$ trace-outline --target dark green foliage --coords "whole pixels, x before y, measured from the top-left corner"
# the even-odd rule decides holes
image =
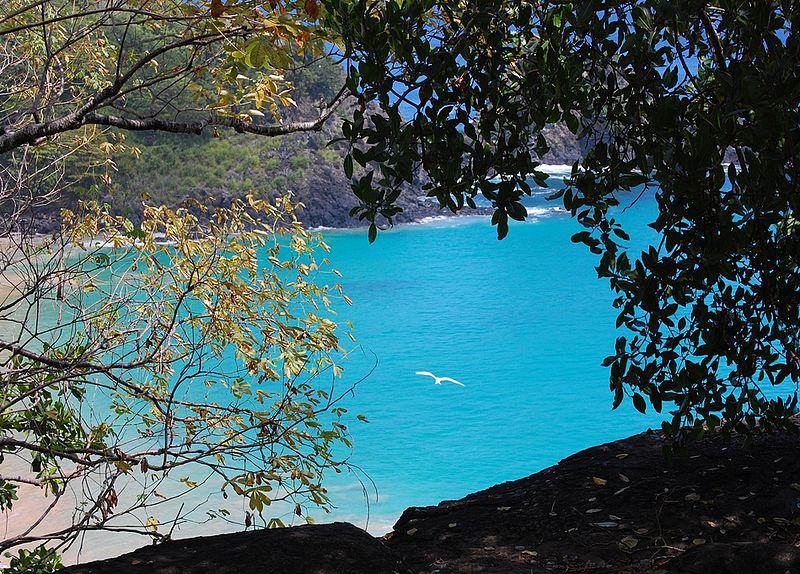
[[[800,5],[794,1],[723,0],[712,7],[703,2],[654,0],[632,2],[589,0],[567,3],[502,1],[460,2],[425,0],[388,1],[378,9],[368,1],[326,0],[331,20],[342,32],[350,61],[349,88],[365,102],[378,102],[380,114],[355,110],[343,131],[351,146],[343,168],[375,166],[373,173],[353,179],[353,189],[361,204],[353,212],[368,221],[397,214],[397,188],[421,169],[430,177],[425,191],[455,213],[480,195],[492,202],[498,238],[508,234],[508,220],[526,217],[520,200],[547,177],[536,169],[550,146],[542,131],[548,124],[563,123],[584,143],[585,157],[575,164],[566,189],[554,195],[587,230],[573,237],[599,256],[598,271],[617,293],[618,326],[627,330],[607,360],[615,407],[628,395],[638,410],[671,408],[664,430],[678,443],[721,424],[725,430],[783,426],[797,408],[797,382],[800,375],[800,235],[797,231],[800,129]],[[651,226],[662,236],[659,245],[637,255],[625,248],[627,236],[615,219],[616,206],[636,200],[645,185],[655,190],[659,214]],[[768,387],[787,382],[784,398],[769,398]]]
[[[62,568],[62,563],[57,551],[53,549],[49,549],[42,545],[31,550],[25,549],[18,550],[16,554],[9,553],[5,553],[5,557],[9,558],[8,567],[2,571],[6,574],[48,574],[56,571]]]
[[[128,133],[126,143],[142,150],[139,158],[129,155],[116,158],[118,171],[112,174],[112,190],[101,198],[92,197],[91,177],[77,194],[82,198],[100,199],[109,203],[115,211],[138,219],[143,196],[152,204],[179,205],[188,197],[225,205],[232,199],[253,192],[261,195],[276,196],[292,191],[301,202],[311,203],[317,179],[329,180],[327,172],[341,172],[342,152],[337,145],[329,146],[329,141],[341,135],[338,123],[333,119],[320,133],[296,134],[274,138],[223,132],[218,137],[148,132]],[[342,66],[328,58],[299,65],[288,77],[293,85],[298,108],[280,110],[286,119],[312,119],[318,113],[315,106],[319,100],[332,98],[345,82]],[[189,109],[191,103],[187,101],[175,104]],[[325,224],[316,218],[311,223],[315,225]]]
[[[18,500],[18,489],[17,485],[2,479],[0,479],[0,509],[7,510],[12,509],[14,501]]]

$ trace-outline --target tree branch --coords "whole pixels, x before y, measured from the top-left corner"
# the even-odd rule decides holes
[[[719,37],[710,18],[704,9],[701,9],[699,15],[700,20],[705,32],[708,37],[712,50],[715,62],[724,71],[727,67],[723,48]]]
[[[161,47],[146,54],[130,67],[125,74],[118,75],[114,83],[103,89],[88,100],[84,105],[70,113],[48,122],[29,124],[17,130],[10,130],[0,135],[0,154],[5,153],[22,146],[36,143],[45,138],[79,128],[87,123],[86,118],[96,110],[109,104],[119,93],[128,81],[132,79],[136,73],[156,58],[170,51],[193,45],[198,46],[208,45],[225,38],[226,34],[210,33],[181,40]],[[228,37],[234,35],[242,33],[243,29],[235,29],[227,32]]]
[[[136,119],[96,113],[90,113],[85,118],[84,124],[104,125],[131,131],[154,131],[200,135],[206,127],[215,126],[231,128],[239,133],[249,133],[265,136],[275,136],[298,132],[319,130],[329,115],[321,116],[314,121],[295,122],[284,124],[258,124],[231,117],[219,116],[211,116],[202,120],[185,122],[156,118]]]
[[[19,483],[23,483],[35,486],[40,487],[42,486],[42,482],[36,479],[27,478],[20,476],[6,476],[0,475],[0,481]]]
[[[104,114],[91,111],[81,116],[69,115],[49,123],[32,125],[18,131],[0,137],[0,153],[7,152],[22,145],[34,143],[42,138],[86,125],[103,125],[131,131],[154,131],[200,135],[208,127],[216,126],[230,128],[239,133],[247,133],[265,136],[276,136],[299,132],[318,131],[343,101],[346,94],[346,88],[342,87],[333,100],[321,108],[319,116],[314,120],[295,122],[284,124],[259,124],[228,116],[212,115],[199,120],[185,122],[158,118],[144,118],[140,119]]]

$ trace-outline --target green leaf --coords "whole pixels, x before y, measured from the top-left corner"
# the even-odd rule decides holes
[[[344,160],[344,171],[347,178],[352,178],[354,169],[354,167],[352,155],[348,154]]]

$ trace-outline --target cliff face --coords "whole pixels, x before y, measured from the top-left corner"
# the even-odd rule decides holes
[[[246,135],[226,134],[219,138],[178,138],[153,135],[136,142],[142,151],[141,159],[120,162],[120,170],[115,176],[114,190],[100,199],[111,204],[116,212],[135,214],[144,191],[150,203],[176,205],[188,196],[212,205],[224,206],[233,198],[254,192],[272,197],[290,192],[305,206],[300,218],[310,227],[356,228],[364,224],[348,214],[357,202],[342,168],[344,149],[330,142],[341,136],[341,117],[335,117],[320,132],[292,134],[278,138],[262,138]],[[404,190],[397,203],[404,210],[394,218],[397,223],[417,221],[424,217],[451,213],[441,211],[436,201],[424,199],[420,181]],[[545,132],[554,149],[543,159],[550,164],[572,164],[580,155],[580,145],[564,126],[553,126]],[[291,117],[307,117],[314,104],[301,99],[299,108]]]
[[[547,164],[570,165],[583,156],[584,150],[578,138],[570,132],[566,125],[562,124],[558,124],[549,126],[541,132],[551,147],[550,152],[543,157],[542,161]]]
[[[649,432],[579,452],[551,468],[438,506],[406,509],[390,534],[380,541],[349,524],[339,523],[181,540],[144,548],[115,559],[67,568],[64,574],[184,574],[215,573],[370,574],[483,572],[521,574],[607,573],[718,574],[781,574],[800,571],[800,447],[796,432],[757,437],[749,444],[739,436],[727,441],[719,437],[706,438],[690,447],[687,457],[668,465],[661,453],[661,437]]]
[[[143,193],[150,203],[176,205],[188,197],[216,206],[226,206],[232,199],[250,193],[273,198],[291,192],[296,200],[303,203],[305,207],[300,216],[309,227],[357,227],[362,223],[349,216],[349,210],[358,203],[343,172],[344,147],[330,142],[341,136],[341,115],[329,120],[320,132],[299,133],[273,138],[222,132],[219,137],[179,137],[160,134],[137,135],[134,143],[142,152],[139,158],[120,161],[111,191],[100,198],[111,205],[116,212],[135,215]],[[401,196],[400,203],[404,210],[396,219],[401,223],[415,220],[438,211],[438,207],[418,197],[421,193],[418,185],[409,187]],[[316,113],[313,100],[300,98],[297,109],[287,111],[283,119],[288,122],[313,118]]]
[[[225,206],[232,198],[251,193],[272,197],[290,192],[306,207],[300,218],[310,227],[355,227],[363,224],[348,215],[357,202],[342,167],[345,150],[342,145],[331,142],[341,137],[342,117],[348,116],[350,103],[318,131],[270,138],[219,131],[219,137],[178,135],[147,132],[127,134],[126,143],[142,151],[138,159],[129,156],[117,157],[117,171],[112,173],[112,187],[100,186],[101,192],[93,191],[91,177],[50,210],[51,219],[60,206],[74,207],[78,199],[94,199],[110,204],[114,211],[136,220],[144,197],[151,204],[179,205],[189,197],[208,205]],[[331,99],[344,80],[343,71],[338,64],[322,61],[296,73],[291,79],[295,85],[296,107],[283,110],[282,121],[315,119],[317,103]],[[570,164],[580,156],[580,145],[564,126],[551,126],[544,132],[553,149],[544,159],[546,163]],[[395,218],[398,223],[414,221],[426,216],[442,214],[435,200],[427,201],[422,198],[421,181],[404,191],[397,202],[404,211]],[[42,215],[38,231],[48,231],[56,224]]]

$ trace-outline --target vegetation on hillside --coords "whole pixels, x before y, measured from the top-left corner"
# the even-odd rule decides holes
[[[328,145],[337,135],[338,122],[333,118],[320,131],[276,137],[264,137],[226,132],[209,133],[191,137],[154,132],[134,134],[126,141],[140,150],[138,157],[127,156],[117,161],[117,171],[113,175],[113,185],[107,189],[101,199],[109,203],[115,212],[139,214],[142,195],[157,205],[179,205],[188,197],[205,202],[211,199],[216,205],[225,205],[233,198],[240,198],[251,192],[271,198],[292,191],[298,201],[313,204],[322,198],[314,197],[311,188],[313,178],[340,170],[343,155],[340,145]],[[282,119],[286,121],[307,119],[315,113],[314,106],[333,97],[344,82],[344,72],[341,66],[327,58],[307,63],[297,63],[297,71],[285,74],[297,103],[297,108],[282,111]],[[332,185],[344,191],[342,199],[347,200],[346,181],[341,176]]]
[[[108,204],[114,213],[123,214],[137,222],[142,216],[142,199],[154,205],[180,206],[189,198],[207,204],[222,207],[249,194],[274,199],[290,192],[303,209],[298,211],[298,217],[309,227],[350,227],[362,225],[360,220],[349,215],[358,202],[351,192],[348,179],[341,168],[346,149],[340,142],[342,120],[350,115],[353,103],[345,101],[341,109],[316,131],[290,134],[273,137],[218,131],[189,136],[155,131],[128,133],[124,144],[129,153],[114,152],[114,168],[110,171],[103,162],[94,162],[88,172],[70,192],[60,197],[50,210],[40,210],[34,223],[39,232],[53,231],[59,224],[57,207],[74,207],[82,200],[94,200]],[[330,101],[344,84],[345,73],[340,63],[329,56],[296,61],[285,74],[286,84],[291,87],[295,105],[280,111],[282,121],[289,122],[309,120],[315,117],[321,102]],[[436,204],[421,199],[420,182],[412,181],[399,201],[404,211],[395,219],[400,222],[411,221],[436,212]],[[191,108],[192,100],[185,95],[178,95],[171,103],[177,107]],[[145,104],[135,104],[128,107],[137,108]]]

